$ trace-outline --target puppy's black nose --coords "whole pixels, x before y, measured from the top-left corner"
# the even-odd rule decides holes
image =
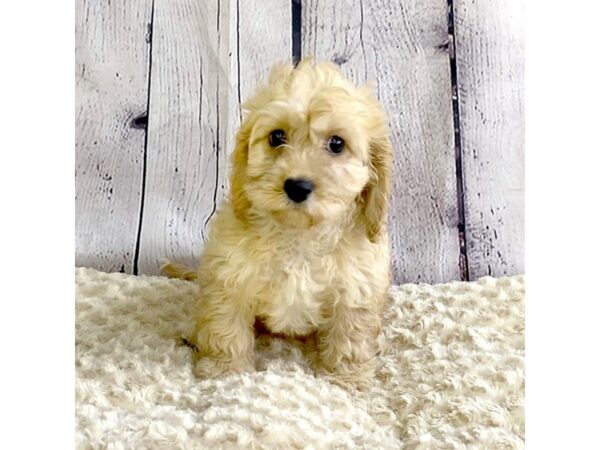
[[[312,191],[314,186],[312,182],[308,180],[300,179],[287,179],[284,183],[284,189],[288,197],[293,201],[299,203],[304,201]]]

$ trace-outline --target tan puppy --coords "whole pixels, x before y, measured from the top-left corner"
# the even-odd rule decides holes
[[[201,290],[194,343],[199,351],[194,373],[202,378],[235,372],[254,370],[254,321],[259,317],[270,331],[297,337],[317,332],[320,373],[340,384],[361,387],[369,384],[374,374],[382,309],[389,282],[389,256],[386,221],[392,153],[385,114],[369,88],[352,85],[333,64],[303,61],[295,69],[290,65],[275,66],[267,84],[244,106],[245,118],[237,135],[232,167],[230,200],[224,203],[213,220],[197,276]],[[169,275],[192,280],[195,276],[182,266],[167,263],[162,270]]]

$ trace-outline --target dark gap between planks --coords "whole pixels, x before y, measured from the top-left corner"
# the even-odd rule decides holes
[[[299,62],[302,56],[301,53],[301,0],[292,0],[291,5],[292,29],[292,60],[295,66]]]
[[[465,228],[464,182],[463,174],[462,153],[462,147],[458,91],[457,74],[455,29],[453,0],[448,0],[448,20],[449,52],[451,73],[453,118],[454,128],[455,156],[455,166],[458,216],[458,227],[459,247],[460,251],[459,258],[459,268],[461,276],[461,280],[466,281],[470,279],[469,274],[467,248]]]
[[[149,47],[147,96],[147,101],[145,119],[145,131],[144,146],[142,164],[142,174],[139,215],[133,265],[133,274],[138,276],[138,266],[140,250],[144,207],[145,203],[146,180],[147,162],[148,132],[148,127],[150,108],[151,79],[152,63],[152,54],[153,34],[154,16],[155,6],[153,0],[151,8],[151,17],[148,26],[146,41],[148,42]]]

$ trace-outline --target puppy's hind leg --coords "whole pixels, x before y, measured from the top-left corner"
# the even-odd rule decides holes
[[[198,308],[199,314],[197,318],[194,342],[197,349],[194,370],[195,375],[201,379],[210,378],[228,374],[250,371],[254,371],[254,326],[255,318],[250,308],[243,302],[238,302],[212,286],[206,288],[202,298],[198,301]]]
[[[198,276],[197,271],[190,268],[182,264],[178,263],[173,263],[165,259],[162,264],[160,268],[160,272],[166,276],[170,278],[176,278],[184,280],[193,281],[197,280]]]
[[[379,314],[371,308],[351,308],[339,304],[329,320],[318,332],[319,344],[319,364],[318,373],[333,383],[346,387],[364,389],[371,385],[375,374],[376,362],[376,357],[381,350],[381,343],[379,336],[381,329],[381,319]]]

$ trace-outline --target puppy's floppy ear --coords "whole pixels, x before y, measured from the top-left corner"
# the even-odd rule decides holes
[[[235,148],[232,155],[231,193],[231,199],[234,212],[237,218],[243,222],[247,222],[247,213],[251,204],[247,196],[245,189],[248,177],[247,172],[249,144],[250,136],[252,129],[252,124],[247,118],[242,124],[236,136]]]
[[[272,91],[286,90],[285,86],[289,81],[294,69],[290,63],[285,64],[276,64],[271,70],[268,82],[259,88],[257,94],[242,105],[242,109],[246,115],[236,136],[235,148],[232,155],[232,170],[230,183],[231,187],[231,200],[236,217],[243,222],[248,222],[248,212],[251,205],[245,190],[248,183],[248,177],[247,172],[249,152],[249,144],[253,128],[256,121],[256,112],[262,110],[264,106],[272,97]]]
[[[392,149],[386,129],[370,141],[369,148],[370,179],[363,193],[364,214],[368,237],[371,242],[378,242],[381,236],[381,232],[385,228],[387,221],[388,202],[390,189],[390,175],[392,160]]]

